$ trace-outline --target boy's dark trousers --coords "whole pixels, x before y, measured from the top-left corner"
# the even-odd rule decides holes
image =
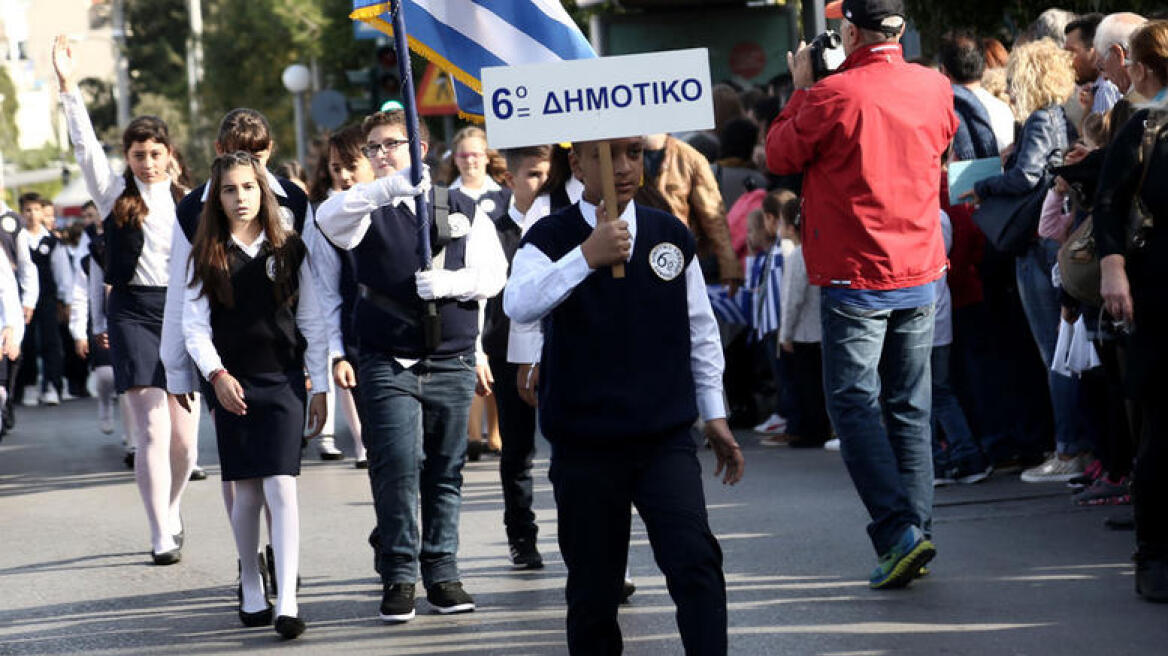
[[[505,357],[490,357],[489,362],[495,382],[493,391],[498,412],[500,433],[502,438],[502,450],[500,462],[500,476],[504,500],[504,522],[509,543],[524,539],[535,539],[538,531],[532,506],[533,499],[532,462],[535,451],[535,409],[521,399],[518,392],[517,379],[518,365],[507,362]]]
[[[622,640],[617,618],[629,546],[631,508],[635,505],[645,525],[657,565],[664,574],[669,592],[677,608],[678,629],[687,655],[727,654],[727,609],[721,550],[709,527],[695,441],[687,426],[667,435],[615,443],[601,438],[584,446],[553,441],[549,477],[553,484],[557,508],[560,549],[567,567],[567,640],[571,654],[606,655],[622,653]]]
[[[36,384],[38,371],[37,360],[39,355],[43,364],[41,391],[46,391],[50,385],[60,394],[61,388],[63,350],[57,316],[57,306],[54,298],[46,303],[39,303],[30,322],[26,327],[26,332],[22,345],[22,357],[23,361],[17,383],[22,388]]]

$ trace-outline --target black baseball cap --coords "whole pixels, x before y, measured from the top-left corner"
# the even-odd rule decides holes
[[[903,22],[905,12],[903,0],[837,0],[825,6],[825,14],[827,18],[845,19],[858,27],[874,31],[880,31],[892,29],[899,29]],[[900,17],[900,22],[884,22],[891,17]]]

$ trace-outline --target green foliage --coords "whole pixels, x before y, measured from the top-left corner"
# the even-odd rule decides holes
[[[5,67],[0,67],[0,148],[7,155],[15,152],[18,147],[18,133],[15,118],[18,108],[18,99],[14,85]]]
[[[139,96],[144,93],[161,94],[185,106],[187,101],[186,42],[189,31],[189,21],[186,0],[126,0],[126,18],[129,34],[126,45],[131,77],[132,104],[136,103]]]

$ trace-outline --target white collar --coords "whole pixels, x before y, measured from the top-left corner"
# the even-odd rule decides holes
[[[512,194],[509,201],[507,216],[514,224],[522,228],[525,221],[525,213],[519,211],[517,208],[514,195]]]
[[[241,241],[236,235],[232,234],[230,236],[235,245],[250,256],[254,257],[266,239],[266,232],[261,229],[261,231],[253,242],[249,244]]]
[[[582,182],[573,176],[569,176],[569,178],[565,185],[565,190],[571,202],[575,203],[581,200],[584,189],[584,186]]]
[[[634,201],[630,200],[621,214],[619,218],[627,222],[630,235],[634,240],[636,236],[636,210]],[[587,224],[591,227],[595,228],[597,224],[596,210],[596,206],[581,198],[578,202],[578,206],[582,216]]]
[[[288,197],[278,178],[270,171],[265,169],[269,186],[272,192],[279,197]],[[203,184],[203,190],[200,202],[205,204],[209,196],[210,186],[209,180]]]
[[[482,186],[478,189],[472,190],[464,187],[460,175],[450,184],[449,188],[453,190],[458,189],[464,194],[475,200],[487,193],[499,191],[503,188],[489,176],[485,176]]]

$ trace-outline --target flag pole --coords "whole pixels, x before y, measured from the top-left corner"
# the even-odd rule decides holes
[[[402,102],[405,113],[408,143],[411,160],[411,182],[416,185],[421,181],[424,163],[421,150],[419,122],[402,0],[398,0],[394,5],[393,18],[394,42],[401,82]],[[430,213],[429,200],[425,193],[415,197],[418,237],[418,254],[421,270],[431,270],[432,262],[430,231]],[[440,319],[435,301],[429,301],[424,304],[422,324],[425,343],[428,349],[436,348],[441,340]]]

